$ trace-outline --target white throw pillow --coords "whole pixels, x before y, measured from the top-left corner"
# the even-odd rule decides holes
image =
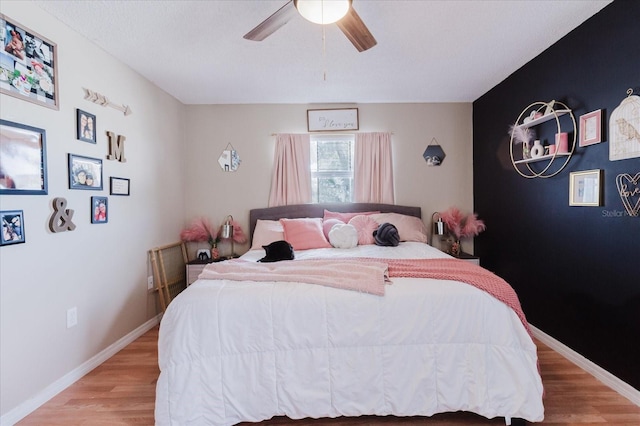
[[[331,229],[329,233],[329,240],[332,246],[336,248],[340,248],[344,249],[356,247],[358,244],[358,232],[356,228],[352,225],[346,224],[335,224]]]

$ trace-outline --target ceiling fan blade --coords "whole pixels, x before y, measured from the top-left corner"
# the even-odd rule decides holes
[[[340,20],[336,22],[338,26],[355,47],[358,51],[362,52],[375,46],[377,42],[364,23],[354,9],[352,5],[346,16]]]
[[[246,39],[256,41],[262,41],[287,23],[291,18],[297,14],[297,9],[295,8],[293,0],[289,0],[286,4],[249,32],[242,37]]]

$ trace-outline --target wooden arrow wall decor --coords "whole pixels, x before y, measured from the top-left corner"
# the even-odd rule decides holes
[[[96,104],[106,107],[108,106],[123,112],[125,116],[129,116],[132,112],[129,106],[123,104],[121,105],[116,104],[110,101],[106,96],[88,89],[84,88],[82,89],[86,92],[84,98]]]

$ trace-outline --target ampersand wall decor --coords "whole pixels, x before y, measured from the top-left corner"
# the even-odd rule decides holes
[[[72,221],[74,210],[70,209],[65,209],[67,203],[66,198],[58,197],[53,199],[53,206],[54,212],[51,217],[49,223],[49,227],[52,232],[57,233],[57,232],[72,231],[77,227]]]

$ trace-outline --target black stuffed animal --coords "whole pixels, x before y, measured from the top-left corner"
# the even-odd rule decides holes
[[[293,248],[289,242],[282,240],[273,242],[268,245],[262,246],[266,252],[266,256],[258,260],[258,262],[275,262],[283,260],[294,260],[294,252]]]

